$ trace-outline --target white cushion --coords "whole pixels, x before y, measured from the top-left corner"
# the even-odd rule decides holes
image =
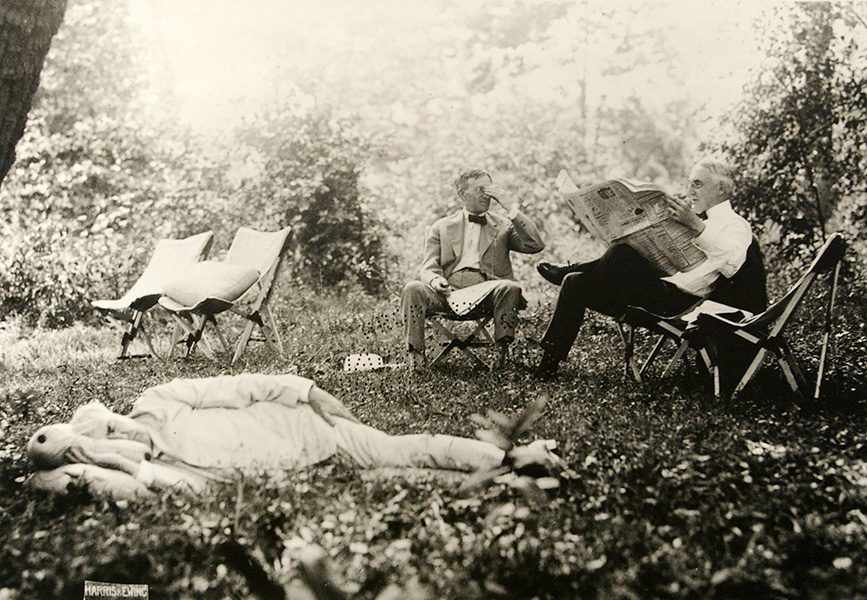
[[[228,264],[214,261],[203,261],[183,268],[179,273],[164,284],[163,291],[164,295],[187,307],[191,307],[208,298],[224,300],[230,302],[235,301],[255,283],[259,276],[258,270],[249,266]]]

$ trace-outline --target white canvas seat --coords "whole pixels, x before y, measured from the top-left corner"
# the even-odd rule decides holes
[[[127,352],[130,344],[136,337],[138,333],[142,334],[152,354],[156,355],[151,339],[143,324],[144,313],[156,305],[163,292],[163,287],[166,281],[175,275],[177,269],[186,267],[197,262],[207,253],[213,238],[213,231],[208,231],[182,239],[164,239],[157,242],[152,256],[145,270],[133,285],[121,298],[97,300],[90,302],[95,309],[111,317],[129,324],[129,329],[123,334],[120,358],[128,358]]]
[[[159,300],[159,305],[169,311],[177,326],[176,331],[183,330],[187,335],[185,342],[188,356],[199,341],[203,341],[206,353],[210,354],[213,350],[203,335],[206,324],[211,323],[224,349],[229,350],[229,345],[217,323],[216,315],[228,311],[239,315],[248,321],[236,345],[232,361],[237,362],[251,338],[254,326],[259,325],[263,335],[261,339],[279,355],[284,351],[273,314],[268,303],[282,259],[291,238],[292,228],[288,227],[275,232],[264,232],[243,227],[238,230],[223,261],[201,263],[188,272],[180,274],[166,286],[165,293]],[[173,334],[172,347],[178,341]]]

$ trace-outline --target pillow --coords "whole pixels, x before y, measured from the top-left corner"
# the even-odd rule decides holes
[[[192,307],[207,298],[216,298],[231,302],[235,301],[257,281],[259,274],[255,268],[242,265],[235,265],[212,261],[202,261],[184,268],[175,276],[166,282],[163,287],[163,294],[187,307]]]
[[[155,496],[144,484],[132,476],[122,471],[100,467],[92,464],[73,463],[49,470],[36,471],[25,483],[31,488],[65,494],[73,487],[81,487],[96,495],[109,496],[116,500],[138,500]]]

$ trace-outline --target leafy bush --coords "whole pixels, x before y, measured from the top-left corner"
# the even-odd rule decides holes
[[[42,84],[24,136],[17,146],[18,159],[0,192],[0,211],[5,217],[8,243],[4,246],[0,318],[19,313],[27,323],[61,327],[90,314],[87,299],[118,296],[140,272],[157,239],[213,230],[226,246],[239,226],[275,229],[291,223],[295,230],[297,275],[325,286],[357,281],[370,293],[380,290],[386,276],[381,227],[359,199],[358,178],[367,144],[344,123],[317,109],[302,115],[265,116],[228,141],[218,151],[179,128],[154,116],[152,108],[142,107],[151,84],[123,32],[129,32],[126,4],[94,0],[80,0],[72,4],[43,73]],[[108,66],[102,64],[103,56],[113,56]]]
[[[864,126],[867,110],[863,53],[857,44],[854,28],[860,26],[850,4],[841,3],[799,3],[776,10],[764,41],[767,63],[747,90],[747,100],[734,112],[731,120],[738,135],[722,147],[732,156],[739,175],[738,201],[752,212],[752,221],[770,231],[768,238],[778,246],[784,264],[801,267],[804,252],[810,253],[824,234],[828,222],[843,198],[863,198],[867,181],[867,130]]]
[[[58,247],[64,244],[63,238],[57,235],[57,231],[47,228],[31,229],[26,231],[6,225],[2,230],[4,243],[0,252],[0,321],[12,315],[22,315],[28,324],[52,326],[67,325],[81,316],[84,304],[79,266],[68,251],[58,251]]]
[[[386,279],[386,263],[383,245],[384,226],[361,201],[359,190],[359,176],[371,146],[364,138],[355,132],[349,122],[331,117],[328,112],[317,110],[299,115],[289,111],[266,115],[256,122],[247,125],[237,136],[244,146],[236,154],[235,162],[244,164],[249,172],[236,191],[237,201],[245,212],[260,215],[274,225],[292,224],[297,246],[295,260],[306,280],[318,286],[333,286],[357,281],[369,292],[380,292]]]

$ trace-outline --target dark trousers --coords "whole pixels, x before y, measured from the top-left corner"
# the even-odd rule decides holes
[[[627,306],[638,306],[661,316],[672,316],[683,312],[698,302],[700,298],[682,291],[674,285],[660,278],[663,274],[631,247],[625,244],[612,245],[598,260],[575,266],[576,271],[566,276],[562,283],[552,317],[541,343],[547,357],[557,360],[564,360],[576,338],[587,308],[616,318],[622,316]]]

